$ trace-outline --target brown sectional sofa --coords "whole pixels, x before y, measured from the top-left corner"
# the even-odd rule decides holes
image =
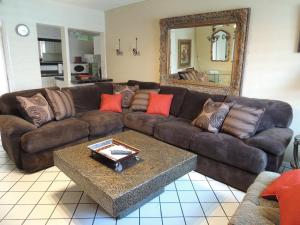
[[[284,102],[271,100],[254,99],[242,97],[215,95],[188,90],[184,88],[164,86],[150,82],[128,81],[127,85],[139,85],[141,89],[155,89],[160,88],[160,93],[174,95],[169,117],[151,115],[141,112],[126,112],[122,113],[102,112],[98,111],[101,93],[113,94],[113,85],[109,83],[99,83],[94,85],[68,88],[72,93],[77,114],[75,118],[71,118],[60,121],[53,121],[38,128],[21,118],[16,100],[16,95],[31,96],[39,92],[45,93],[43,89],[30,90],[5,94],[0,99],[0,123],[1,135],[4,148],[15,162],[17,167],[31,172],[39,170],[53,165],[52,152],[61,148],[119,132],[125,129],[133,129],[168,143],[198,154],[198,172],[242,190],[246,190],[260,172],[266,170],[277,171],[281,165],[286,148],[292,138],[293,132],[288,128],[292,119],[292,110],[290,105]],[[216,101],[233,101],[250,106],[262,107],[266,109],[256,135],[246,140],[241,140],[225,133],[213,134],[192,126],[191,121],[201,112],[203,105],[209,97]]]

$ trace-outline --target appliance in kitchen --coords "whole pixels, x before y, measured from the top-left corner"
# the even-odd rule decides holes
[[[89,64],[87,63],[72,63],[71,66],[71,71],[72,75],[83,74],[88,74],[89,72]]]

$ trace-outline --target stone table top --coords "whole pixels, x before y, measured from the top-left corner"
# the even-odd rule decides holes
[[[106,210],[113,215],[117,215],[117,211],[123,210],[127,207],[122,206],[122,201],[128,201],[129,206],[135,202],[142,200],[143,196],[149,195],[182,176],[192,170],[196,168],[196,155],[187,151],[165,143],[140,133],[133,131],[128,131],[121,133],[101,138],[94,141],[73,146],[54,152],[54,159],[55,165],[68,175],[72,179],[85,191]],[[86,146],[109,138],[113,138],[139,149],[141,151],[138,155],[141,159],[141,161],[119,173],[91,158],[91,152]],[[119,202],[121,205],[115,206]]]

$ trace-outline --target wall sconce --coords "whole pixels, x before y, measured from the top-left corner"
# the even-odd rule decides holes
[[[136,38],[136,44],[134,49],[133,47],[133,55],[135,56],[139,56],[140,55],[140,51],[138,49],[138,43],[137,45],[138,41],[138,38]]]
[[[121,50],[120,39],[118,39],[118,49],[116,49],[116,53],[118,56],[122,56],[123,54],[123,52]]]

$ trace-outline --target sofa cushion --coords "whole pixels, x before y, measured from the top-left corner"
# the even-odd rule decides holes
[[[122,119],[123,115],[121,113],[107,112],[101,112],[98,110],[94,110],[82,114],[79,118],[79,119],[84,121],[88,123],[89,125],[90,138],[98,137],[102,137],[111,134],[119,132],[121,132],[123,128],[123,123]]]
[[[79,86],[67,88],[61,90],[68,89],[71,91],[76,111],[76,113],[87,112],[87,111],[99,109],[100,101],[100,97],[99,99],[100,94],[113,94],[113,85],[110,83],[96,83],[95,85],[81,86]]]
[[[130,106],[136,91],[138,88],[138,86],[131,86],[116,84],[113,85],[114,90],[114,94],[121,94],[122,96],[122,107],[125,108],[129,108]]]
[[[101,97],[100,111],[103,112],[114,112],[121,113],[122,111],[122,95],[120,94],[112,94],[114,95],[106,94],[102,94]]]
[[[19,104],[16,98],[16,96],[28,97],[32,97],[34,95],[38,93],[41,93],[45,98],[46,94],[45,89],[41,88],[43,89],[33,89],[21,91],[14,92],[3,94],[0,99],[1,114],[9,114],[18,116],[22,117],[22,114],[19,109]],[[58,90],[57,86],[50,89]]]
[[[33,153],[38,152],[70,143],[89,136],[89,132],[88,125],[86,122],[79,120],[75,118],[70,118],[64,120],[58,121],[54,121],[50,122],[39,128],[28,132],[24,134],[21,138],[21,145],[24,151],[29,153]]]
[[[171,121],[160,123],[156,125],[154,133],[155,138],[156,138],[165,142],[176,146],[182,148],[188,149],[189,147],[190,141],[195,134],[202,132],[202,130],[192,125],[190,120],[183,119],[179,118],[178,118]]]
[[[147,114],[143,112],[129,112],[124,115],[124,122],[125,126],[134,130],[136,130],[149,135],[153,135],[154,133],[154,129],[157,124],[163,122],[168,121],[175,118],[171,116],[167,117],[156,115]]]
[[[242,97],[232,96],[228,96],[225,101],[228,102],[233,102],[233,101],[239,104],[251,107],[262,108],[266,109],[265,110],[264,114],[259,124],[257,131],[258,132],[271,128],[275,127],[282,128],[288,128],[291,123],[293,116],[292,108],[291,107],[288,103],[280,101],[275,100],[259,99]]]
[[[225,96],[221,95],[212,95],[205,93],[195,91],[191,91],[189,90],[186,94],[180,112],[178,116],[182,118],[190,120],[194,120],[197,116],[202,110],[204,104],[208,98],[210,98],[214,101],[222,102],[225,98]]]
[[[205,103],[202,111],[198,116],[197,118],[193,120],[192,124],[200,128],[213,133],[218,133],[225,119],[225,118],[229,111],[232,104],[228,103],[220,102],[215,102],[213,101],[209,98]]]
[[[61,90],[63,91],[58,90],[54,90],[46,89],[47,97],[47,99],[49,103],[53,110],[54,114],[56,120],[60,120],[71,117],[74,117],[76,113],[72,94],[69,90]]]
[[[198,154],[202,155],[215,160],[253,173],[258,173],[262,171],[266,168],[267,162],[267,156],[265,152],[261,150],[254,147],[249,146],[239,139],[224,133],[213,134],[208,132],[202,132],[193,136],[190,145],[190,150]]]
[[[170,113],[170,110],[173,98],[173,94],[165,94],[149,93],[149,102],[147,110],[148,115],[149,114],[160,115],[168,117]]]
[[[174,116],[178,116],[179,113],[183,103],[185,96],[188,91],[187,89],[179,87],[165,86],[161,86],[159,94],[173,94],[173,98],[170,111],[170,114]]]
[[[20,104],[20,106],[24,114],[24,118],[35,125],[35,126],[39,127],[44,124],[54,119],[54,115],[52,110],[46,99],[43,97],[41,93],[39,93],[29,98],[18,96],[16,97]]]
[[[232,135],[237,137],[241,139],[245,139],[250,137],[254,135],[258,127],[265,110],[264,108],[262,109],[254,107],[250,107],[238,104],[235,104],[230,110],[223,124],[222,129],[224,132]]]
[[[137,90],[134,96],[133,100],[131,104],[130,110],[135,111],[147,111],[147,110],[149,103],[149,93],[158,93],[159,91],[160,90],[152,89],[144,89],[142,90]]]
[[[256,134],[256,135],[250,138],[245,140],[245,143],[249,145],[263,150],[266,152],[271,154],[275,156],[279,156],[283,155],[285,151],[293,136],[293,132],[291,129],[287,128],[271,128]]]

